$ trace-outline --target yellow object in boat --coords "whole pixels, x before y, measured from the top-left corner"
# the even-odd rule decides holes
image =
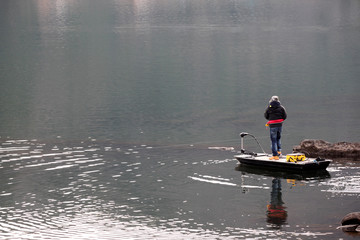
[[[305,154],[301,153],[294,153],[292,154],[287,154],[286,157],[287,162],[295,162],[295,163],[299,161],[304,161],[306,159]]]

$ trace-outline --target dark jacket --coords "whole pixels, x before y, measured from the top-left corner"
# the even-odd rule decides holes
[[[271,101],[264,114],[264,117],[268,120],[276,120],[281,119],[285,120],[287,118],[287,114],[285,108],[277,101]],[[279,123],[270,124],[270,127],[277,127],[282,126],[282,123],[283,122]]]

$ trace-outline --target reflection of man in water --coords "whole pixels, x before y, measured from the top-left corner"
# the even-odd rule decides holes
[[[277,178],[273,178],[272,182],[271,201],[269,205],[267,205],[267,222],[271,224],[275,224],[277,229],[281,227],[281,225],[286,224],[287,216],[287,214],[286,207],[282,205],[285,203],[282,201],[281,184],[281,180]]]

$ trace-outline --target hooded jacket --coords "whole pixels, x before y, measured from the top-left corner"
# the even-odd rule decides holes
[[[287,118],[287,114],[285,109],[281,104],[279,101],[271,101],[264,114],[264,116],[269,122],[270,128],[273,127],[278,127],[282,126],[282,122]]]

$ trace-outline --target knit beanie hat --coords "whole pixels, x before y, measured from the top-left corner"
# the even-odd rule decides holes
[[[279,101],[279,97],[277,96],[272,96],[271,99],[271,101]]]
[[[279,102],[280,104],[279,97],[277,96],[272,96],[270,100],[269,99],[269,103],[273,102],[276,101],[274,102]]]

